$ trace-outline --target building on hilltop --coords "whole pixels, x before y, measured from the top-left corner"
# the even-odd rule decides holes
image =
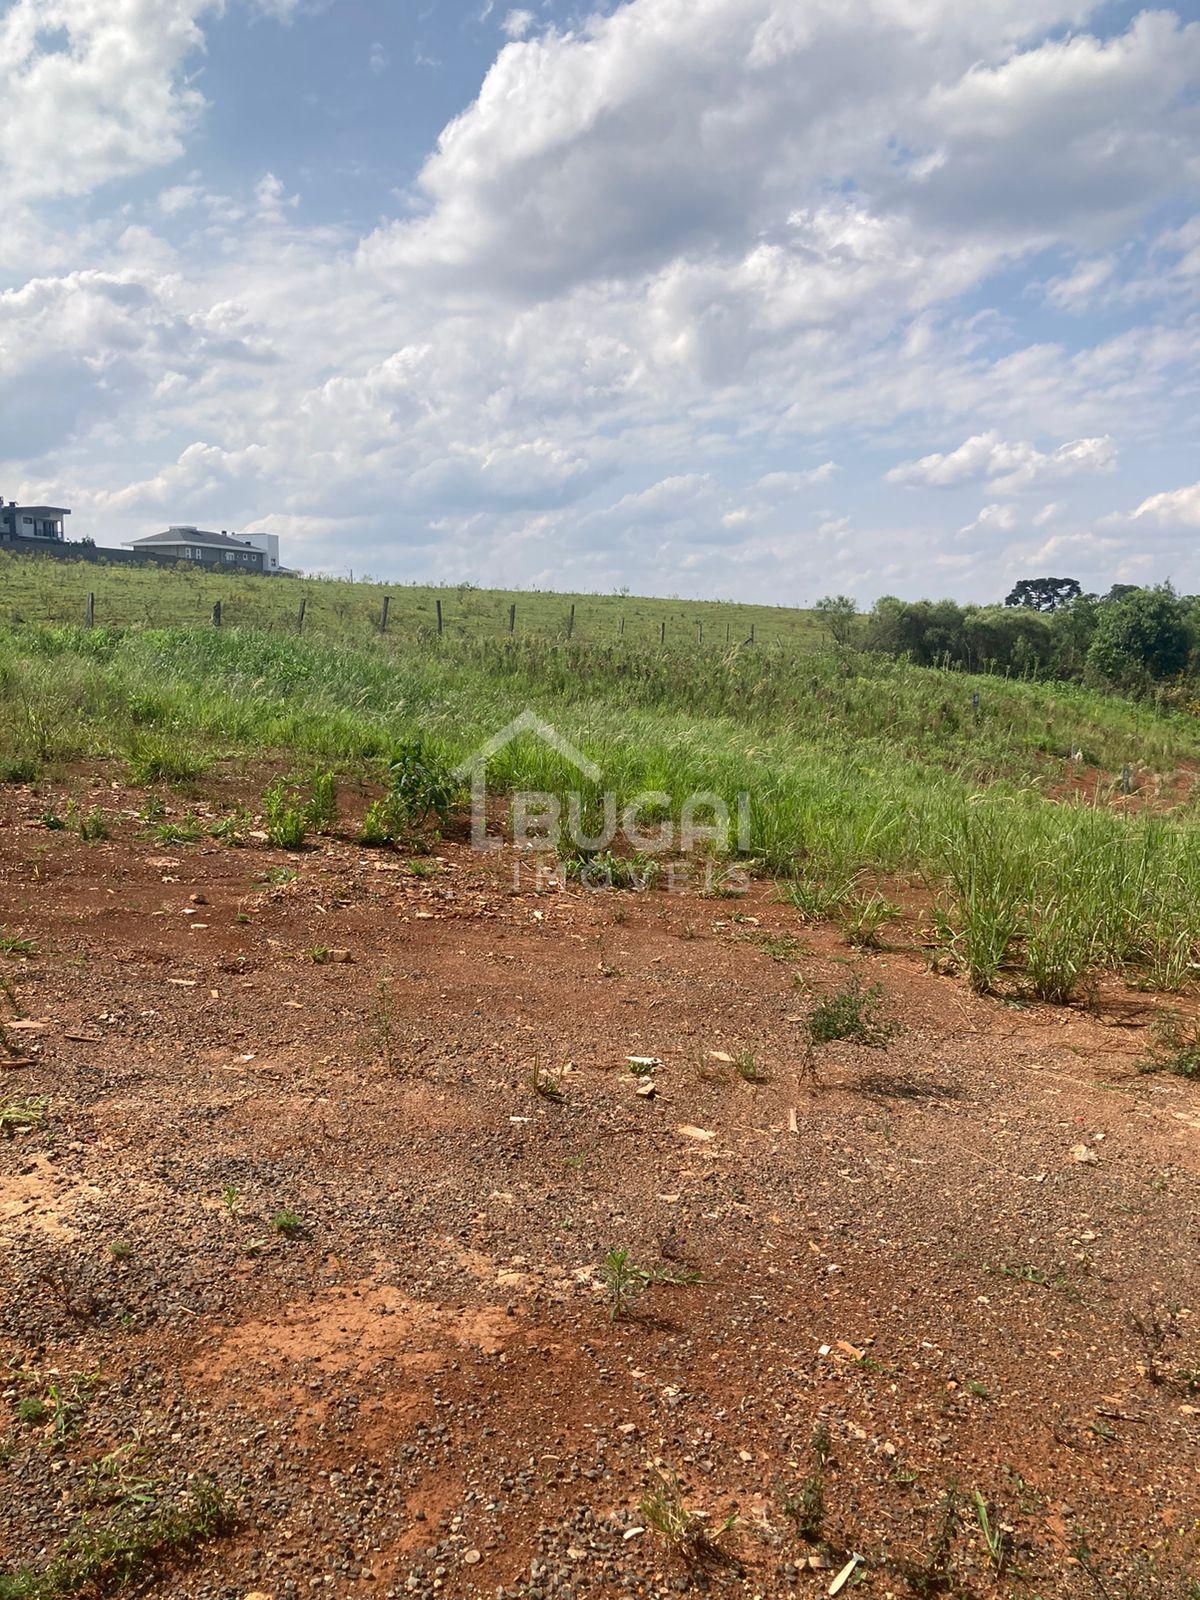
[[[281,566],[279,560],[279,535],[270,533],[258,532],[244,535],[247,540],[264,552],[264,571],[284,574],[287,570]]]
[[[229,570],[260,572],[278,572],[278,536],[265,534],[239,536],[205,530],[189,525],[172,525],[167,531],[125,542],[132,551],[159,559],[176,560]]]
[[[165,531],[126,542],[124,548],[100,548],[91,537],[72,542],[64,534],[64,519],[71,513],[69,508],[40,505],[23,505],[0,498],[0,549],[8,553],[121,564],[187,562],[213,570],[282,574],[288,571],[279,564],[279,535],[261,532],[242,535],[200,529],[192,525],[173,525]]]
[[[68,508],[39,505],[21,505],[12,500],[6,504],[0,499],[0,539],[10,540],[21,539],[51,540],[57,542],[64,542],[64,518],[71,513]]]

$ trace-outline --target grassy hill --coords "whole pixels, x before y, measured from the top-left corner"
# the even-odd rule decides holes
[[[695,790],[749,798],[749,852],[760,867],[788,881],[800,913],[840,917],[854,940],[870,943],[894,912],[888,898],[897,875],[929,885],[938,906],[938,939],[982,988],[1018,957],[1041,998],[1066,998],[1089,973],[1105,969],[1160,988],[1189,984],[1200,960],[1200,840],[1190,788],[1200,749],[1196,720],[1083,690],[911,667],[885,658],[740,646],[726,650],[647,646],[627,637],[603,643],[489,635],[406,636],[401,628],[361,643],[290,637],[282,627],[58,628],[25,624],[0,629],[0,754],[9,780],[35,781],[81,759],[108,761],[134,782],[202,777],[214,762],[268,756],[293,768],[388,782],[388,760],[415,738],[439,772],[460,761],[520,710],[534,708],[603,769],[599,784],[583,785],[586,816],[599,816],[605,789],[625,800],[650,790],[667,795],[674,815]],[[488,774],[495,790],[537,789],[569,795],[579,776],[545,745],[523,737],[501,753]],[[193,591],[208,595],[213,579],[153,573],[164,602]],[[466,593],[480,620],[495,613],[497,596]],[[1137,793],[1126,797],[1116,777],[1128,765]],[[548,612],[563,599],[538,596]]]
[[[194,567],[117,566],[0,554],[0,623],[44,622],[69,625],[83,622],[89,592],[95,595],[95,619],[100,626],[196,626],[207,622],[218,599],[227,625],[295,633],[303,601],[305,636],[344,643],[365,642],[378,634],[383,600],[389,600],[388,632],[415,640],[437,632],[437,603],[441,601],[443,637],[450,639],[506,638],[512,604],[516,606],[514,637],[561,638],[568,633],[579,641],[657,644],[664,639],[668,647],[717,652],[754,634],[756,644],[802,649],[820,642],[820,628],[812,613],[791,608],[627,596],[476,589],[468,585],[433,587],[316,578],[262,577],[207,572]]]

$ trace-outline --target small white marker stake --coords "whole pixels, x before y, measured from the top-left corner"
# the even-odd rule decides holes
[[[828,1592],[829,1596],[835,1596],[845,1587],[862,1558],[856,1553],[851,1558],[831,1582]]]

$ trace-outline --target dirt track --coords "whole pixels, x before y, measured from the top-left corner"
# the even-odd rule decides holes
[[[1200,1086],[1133,1072],[1153,1001],[1123,992],[1088,1011],[1002,1005],[932,973],[918,948],[859,955],[829,929],[805,930],[764,884],[743,899],[512,891],[512,863],[447,843],[414,874],[400,856],[336,839],[302,853],[139,838],[142,796],[102,789],[114,837],[91,845],[40,825],[47,793],[0,793],[0,923],[36,941],[37,955],[3,957],[1,1097],[47,1096],[45,1122],[0,1144],[0,1339],[11,1369],[0,1419],[0,1557],[40,1567],[83,1515],[101,1516],[88,1466],[109,1452],[166,1493],[207,1472],[237,1497],[239,1525],[154,1581],[162,1595],[663,1596],[696,1586],[737,1595],[823,1594],[852,1553],[864,1557],[844,1593],[934,1593],[943,1547],[951,1594],[1185,1595],[1186,1538],[1200,1502],[1200,1398],[1178,1374],[1200,1369],[1197,1266]],[[804,1016],[853,971],[882,984],[904,1032],[883,1052],[840,1042],[821,1051],[816,1086],[802,1074]],[[718,1559],[687,1569],[638,1510],[656,1470],[677,1475],[686,1506],[734,1523]],[[700,1282],[652,1282],[626,1319],[611,1319],[598,1271],[617,1245],[650,1271]],[[819,1530],[806,1540],[782,1507],[817,1469],[811,1441],[823,1424],[831,1440]],[[19,1420],[17,1405],[54,1387],[77,1398],[60,1424]],[[1167,1323],[1158,1384],[1130,1315],[1153,1310]],[[627,1056],[659,1057],[654,1098],[641,1096]],[[986,1546],[976,1491],[1004,1545],[999,1579]],[[728,1058],[748,1049],[766,1081],[746,1083]],[[762,935],[787,933],[803,947],[773,960]],[[535,1091],[537,1074],[560,1075],[561,1101]]]

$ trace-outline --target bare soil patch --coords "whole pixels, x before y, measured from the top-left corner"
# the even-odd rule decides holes
[[[1089,1009],[1019,1006],[976,998],[910,948],[856,953],[831,930],[804,928],[764,884],[735,899],[514,888],[513,861],[449,841],[415,862],[335,837],[302,852],[146,839],[135,815],[145,796],[103,787],[115,834],[91,845],[40,825],[46,794],[0,792],[0,923],[36,942],[37,954],[2,958],[0,1100],[46,1100],[41,1121],[0,1141],[0,1558],[43,1569],[61,1540],[104,1513],[95,1464],[113,1453],[168,1488],[210,1474],[236,1499],[237,1527],[154,1577],[154,1592],[175,1596],[614,1596],[823,1594],[855,1555],[843,1593],[1186,1596],[1200,1486],[1199,1085],[1135,1071],[1157,1001],[1119,990]],[[806,1014],[852,974],[881,985],[902,1031],[884,1051],[838,1042],[820,1050],[815,1084],[804,1072]],[[642,1499],[663,1478],[719,1539],[691,1564],[647,1523]],[[611,1318],[603,1262],[619,1246],[650,1276],[626,1318]],[[69,1414],[27,1420],[22,1399],[75,1395]],[[654,1096],[642,1095],[629,1056],[654,1058]],[[789,960],[771,959],[763,934],[797,938]]]

